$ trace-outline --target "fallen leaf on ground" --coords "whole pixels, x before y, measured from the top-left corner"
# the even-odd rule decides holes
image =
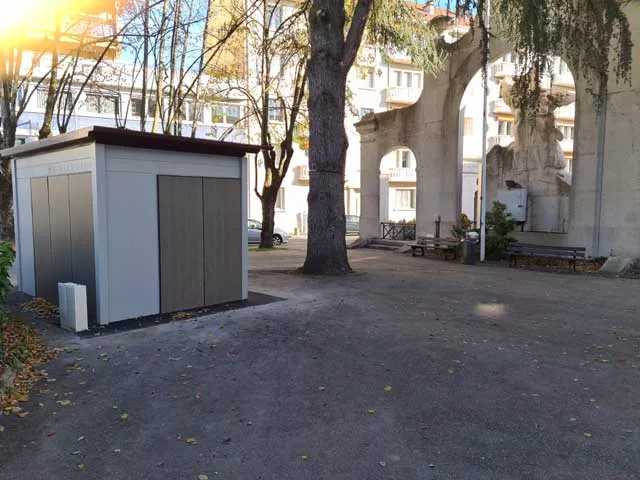
[[[370,408],[366,411],[370,414],[375,414],[376,412],[376,410],[372,408]]]
[[[208,476],[203,474],[199,474],[198,476],[198,480],[208,480]]]
[[[5,427],[1,425],[0,426],[0,433],[4,432],[5,431]]]
[[[190,438],[186,438],[185,443],[187,443],[189,445],[193,445],[197,443],[197,441],[195,437],[188,437]]]
[[[386,393],[390,393],[392,391],[392,387],[390,386],[386,386],[385,385],[384,390]]]
[[[85,465],[83,464],[78,464],[77,467],[79,469],[84,469],[85,467]]]
[[[592,433],[588,432],[584,432],[584,436],[588,438],[591,438],[592,437]]]
[[[128,419],[129,416],[128,413],[124,412],[125,413],[120,414],[120,419],[124,420]]]
[[[304,454],[299,456],[302,461],[307,461],[309,458],[309,456]]]
[[[58,400],[56,403],[60,404],[62,406],[68,406],[72,404],[71,400],[66,400],[66,399],[64,400]]]

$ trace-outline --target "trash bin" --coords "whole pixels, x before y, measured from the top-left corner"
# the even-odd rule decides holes
[[[479,242],[479,237],[478,233],[474,232],[467,232],[463,241],[463,251],[462,260],[464,264],[471,265],[475,265],[477,257],[477,246]]]

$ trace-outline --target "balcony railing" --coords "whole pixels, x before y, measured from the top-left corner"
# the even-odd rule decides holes
[[[574,148],[574,139],[564,139],[560,142],[563,152],[568,153],[573,152]]]
[[[391,168],[389,171],[389,182],[416,182],[416,172],[414,168]]]
[[[489,140],[489,146],[490,148],[496,145],[501,145],[499,146],[505,147],[509,146],[514,141],[514,137],[509,135],[496,135],[498,136],[491,137]]]
[[[562,73],[555,73],[553,77],[553,82],[554,86],[564,87],[569,88],[575,88],[575,82],[573,77],[570,71],[566,71]]]
[[[384,239],[408,241],[416,239],[416,223],[407,223],[406,224],[381,222],[382,238]]]
[[[491,112],[495,114],[503,113],[506,114],[512,113],[511,109],[503,99],[497,99],[491,102]]]
[[[309,169],[307,165],[301,165],[294,167],[294,180],[298,182],[308,182],[309,180]]]
[[[422,89],[420,88],[398,87],[388,87],[385,92],[385,102],[389,103],[404,104],[408,105],[417,102],[420,96]]]
[[[516,73],[516,64],[512,62],[506,62],[502,61],[497,63],[492,66],[492,72],[494,77],[496,78],[513,77]]]

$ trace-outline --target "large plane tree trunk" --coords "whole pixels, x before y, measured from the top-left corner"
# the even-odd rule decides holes
[[[359,0],[353,15],[346,40],[344,36],[345,18],[345,0],[314,0],[309,17],[311,52],[309,71],[309,94],[308,103],[310,122],[310,145],[309,156],[310,176],[307,254],[302,271],[308,274],[345,274],[351,271],[347,256],[344,198],[344,174],[348,142],[344,126],[346,81],[348,72],[355,58],[373,0]]]

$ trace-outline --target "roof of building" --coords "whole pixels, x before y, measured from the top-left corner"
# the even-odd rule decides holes
[[[118,128],[93,126],[10,148],[0,150],[0,157],[20,157],[38,154],[82,144],[94,143],[152,149],[204,154],[214,154],[241,157],[248,153],[258,153],[261,147],[254,145],[237,143],[143,132]]]

